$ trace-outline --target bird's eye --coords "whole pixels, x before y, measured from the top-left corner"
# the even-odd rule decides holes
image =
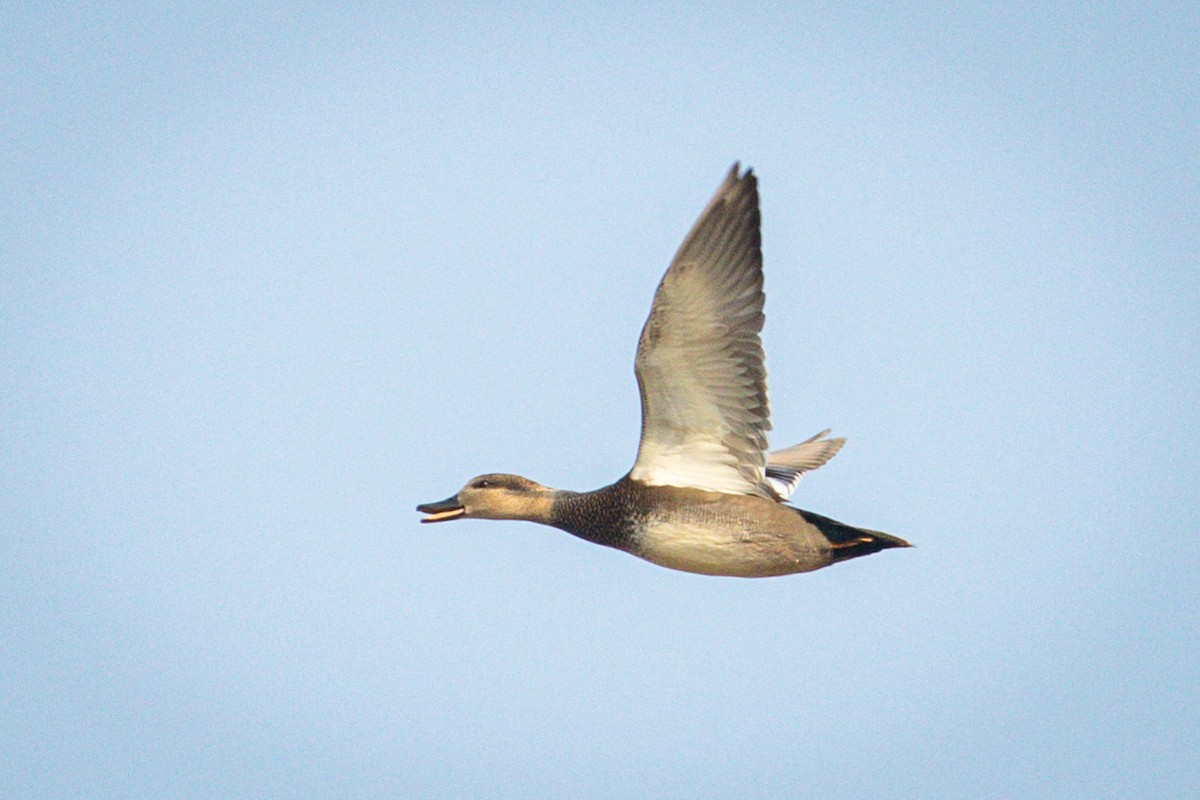
[[[476,484],[476,488],[488,488],[491,486],[491,482],[487,480],[479,480]]]

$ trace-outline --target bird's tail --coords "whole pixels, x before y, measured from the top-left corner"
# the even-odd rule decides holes
[[[884,549],[913,546],[903,539],[878,531],[854,527],[809,511],[795,509],[805,521],[817,527],[830,542],[833,550],[833,562],[837,562],[871,554]]]

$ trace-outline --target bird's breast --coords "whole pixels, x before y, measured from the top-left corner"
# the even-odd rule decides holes
[[[722,523],[709,520],[652,520],[645,521],[633,538],[632,552],[648,561],[668,568],[701,574],[749,577],[760,577],[788,574],[816,569],[829,563],[828,555],[821,549],[768,530],[759,530],[735,520]]]

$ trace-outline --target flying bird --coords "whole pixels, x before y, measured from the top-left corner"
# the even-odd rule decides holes
[[[734,165],[680,247],[660,283],[639,340],[635,362],[642,412],[641,438],[633,468],[613,484],[587,493],[554,489],[513,474],[478,475],[448,499],[416,506],[426,524],[467,518],[524,520],[556,527],[588,541],[622,550],[664,567],[709,575],[764,577],[809,571],[890,548],[911,546],[903,539],[878,531],[856,527],[786,504],[803,474],[824,465],[845,443],[824,431],[795,446],[768,453],[766,433],[770,428],[762,339],[764,301],[758,192],[754,173]]]

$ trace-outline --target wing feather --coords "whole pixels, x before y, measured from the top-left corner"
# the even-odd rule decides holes
[[[635,366],[642,402],[642,433],[637,459],[629,477],[649,484],[685,486],[720,492],[774,497],[776,493],[765,479],[767,432],[770,428],[764,359],[760,336],[764,320],[760,219],[756,179],[751,171],[740,174],[736,163],[682,244],[656,291],[650,315],[640,337]]]

